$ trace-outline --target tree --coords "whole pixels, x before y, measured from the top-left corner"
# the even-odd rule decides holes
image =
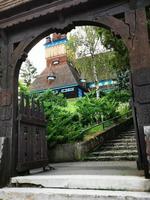
[[[18,84],[18,89],[19,97],[23,92],[23,94],[28,95],[29,95],[29,87],[28,87],[20,80]]]
[[[117,82],[116,89],[120,91],[123,90],[128,90],[129,88],[129,70],[125,70],[127,71],[120,71],[120,73],[118,73],[117,80]]]
[[[102,45],[108,50],[109,50],[113,51],[115,56],[114,56],[112,60],[112,64],[113,68],[114,68],[118,71],[125,71],[130,68],[129,61],[129,57],[128,50],[120,37],[116,36],[109,30],[103,28],[99,28],[98,30],[97,28],[98,34],[99,34]]]
[[[66,46],[67,56],[68,62],[72,64],[74,67],[76,64],[76,59],[77,61],[76,55],[77,49],[79,45],[78,36],[75,34],[72,35],[71,33],[69,36],[69,40],[67,42]]]
[[[129,70],[130,66],[129,61],[129,57],[128,50],[120,37],[116,36],[109,30],[103,28],[99,28],[98,31],[99,35],[101,39],[101,41],[105,48],[109,50],[113,50],[114,54],[114,56],[112,60],[111,59],[112,65],[112,67],[116,70],[117,76],[117,89],[121,90],[125,89],[129,89]]]
[[[95,82],[96,88],[96,95],[98,99],[99,97],[99,79],[103,78],[99,76],[104,73],[105,71],[109,71],[107,67],[109,59],[108,58],[112,56],[110,52],[105,52],[104,54],[104,49],[102,49],[99,33],[97,29],[99,28],[95,27],[89,26],[86,26],[79,28],[69,39],[67,48],[68,58],[78,70],[90,79],[90,78]]]
[[[26,85],[28,87],[30,86],[33,79],[36,78],[37,74],[37,70],[30,61],[31,60],[27,59],[26,60],[22,66],[20,72],[20,76],[23,80],[23,81]]]
[[[102,53],[95,55],[96,68],[98,79],[98,80],[111,79],[115,79],[116,77],[116,70],[112,67],[112,63],[111,61],[115,55],[114,54],[113,52],[106,52]],[[83,77],[89,81],[94,81],[93,73],[91,68],[89,67],[91,64],[91,57],[82,57],[84,58],[77,59],[75,65],[75,66],[82,75],[83,73]]]

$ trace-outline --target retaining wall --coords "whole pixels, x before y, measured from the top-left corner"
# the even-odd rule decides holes
[[[119,124],[117,124],[109,128],[98,134],[92,138],[86,141],[82,142],[77,142],[73,144],[70,143],[66,144],[58,144],[53,147],[54,148],[49,148],[48,153],[50,163],[51,162],[65,162],[78,161],[83,159],[87,154],[93,150],[98,146],[103,145],[105,141],[112,138],[112,139],[121,132],[124,131],[128,130],[133,123],[133,119],[131,118],[130,118],[125,121]]]

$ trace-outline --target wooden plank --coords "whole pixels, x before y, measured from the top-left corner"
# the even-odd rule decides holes
[[[47,155],[47,144],[45,134],[46,127],[45,125],[46,121],[44,119],[44,115],[42,111],[41,113],[41,103],[37,102],[33,99],[29,99],[29,97],[26,97],[22,96],[21,99],[21,107],[24,108],[19,111],[21,112],[19,115],[18,120],[18,128],[19,132],[18,137],[18,158],[17,171],[24,171],[29,170],[31,169],[45,166],[48,162],[48,158],[44,155]]]

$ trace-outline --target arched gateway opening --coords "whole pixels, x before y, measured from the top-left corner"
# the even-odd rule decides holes
[[[24,3],[18,13],[12,8],[7,9],[4,15],[1,15],[0,24],[1,31],[0,34],[0,58],[1,62],[0,69],[1,98],[0,102],[1,118],[0,116],[1,135],[6,143],[7,148],[7,152],[3,160],[4,166],[8,165],[5,169],[5,176],[8,177],[15,174],[16,170],[17,152],[17,129],[18,91],[18,77],[21,64],[25,59],[28,53],[33,46],[44,37],[53,32],[62,33],[66,33],[76,26],[83,25],[92,25],[100,27],[102,26],[110,29],[116,35],[121,37],[128,49],[129,53],[131,69],[132,106],[133,107],[134,123],[136,131],[139,157],[138,162],[138,167],[145,170],[145,176],[149,179],[149,148],[148,143],[145,142],[149,140],[147,135],[145,141],[144,129],[148,130],[150,122],[150,116],[149,111],[150,105],[149,101],[150,97],[149,92],[150,78],[150,62],[149,60],[150,52],[148,31],[145,7],[150,4],[144,1],[140,5],[139,1],[120,1],[120,3],[114,3],[114,1],[103,3],[99,3],[99,1],[73,1],[62,2],[54,1],[49,3],[45,1],[38,4],[31,1],[30,4],[31,8],[27,10],[28,3]]]

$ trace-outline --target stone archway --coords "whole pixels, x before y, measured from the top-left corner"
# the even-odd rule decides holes
[[[8,177],[15,174],[16,156],[16,147],[17,135],[16,128],[17,124],[16,120],[17,112],[17,95],[18,75],[21,64],[25,59],[29,50],[41,39],[48,34],[55,31],[58,32],[66,32],[72,29],[76,25],[86,25],[93,24],[99,26],[104,26],[110,28],[116,35],[120,35],[127,47],[129,51],[131,70],[133,98],[133,109],[135,117],[139,155],[139,167],[144,168],[146,177],[149,177],[148,161],[146,155],[146,147],[144,137],[143,126],[150,124],[150,116],[149,112],[150,104],[150,95],[148,92],[150,85],[150,60],[149,62],[150,51],[148,33],[146,21],[146,17],[145,8],[140,8],[132,10],[129,3],[127,3],[121,7],[120,4],[113,8],[108,6],[104,11],[100,6],[88,9],[83,8],[80,12],[76,9],[72,10],[75,11],[68,16],[63,16],[66,14],[61,12],[63,8],[67,13],[77,5],[82,6],[76,2],[76,4],[64,4],[61,8],[60,12],[56,4],[53,9],[45,7],[38,10],[38,16],[34,13],[27,14],[26,19],[22,20],[22,18],[10,21],[9,20],[5,23],[0,24],[1,28],[0,33],[0,58],[1,62],[0,67],[0,86],[1,84],[0,93],[0,112],[1,110],[0,123],[1,131],[0,135],[9,139],[9,151],[8,155],[9,165],[5,171]],[[53,16],[50,21],[47,18],[51,16]],[[82,5],[84,5],[83,1]]]

